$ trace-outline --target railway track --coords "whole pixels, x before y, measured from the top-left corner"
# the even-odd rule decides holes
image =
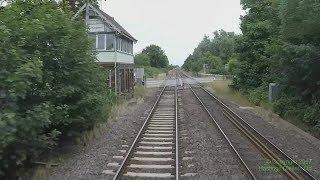
[[[179,155],[178,118],[177,85],[173,86],[169,86],[165,85],[162,90],[152,109],[148,115],[143,125],[127,153],[113,179],[133,179],[160,178],[179,179]]]
[[[235,153],[239,161],[247,172],[248,178],[253,179],[315,179],[311,174],[277,147],[256,130],[230,108],[210,92],[201,86],[202,84],[193,79],[195,83],[191,84],[185,81],[196,98],[211,118],[214,123],[228,143],[233,152]],[[272,165],[276,166],[279,172],[263,173],[258,165],[264,163],[260,161],[268,162],[272,162]],[[186,77],[192,79],[192,78],[183,73],[179,72],[180,76]],[[212,107],[212,101],[213,101],[220,107]],[[246,147],[255,147],[248,149],[240,146],[246,143]],[[213,108],[218,109],[213,112]],[[220,117],[216,114],[222,114]],[[223,120],[227,119],[227,121]]]

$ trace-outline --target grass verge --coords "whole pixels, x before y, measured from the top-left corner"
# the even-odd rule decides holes
[[[137,86],[135,86],[134,97],[134,98],[139,99],[144,98],[146,95],[147,94],[149,93],[148,89],[141,85]]]
[[[213,90],[214,93],[223,98],[236,103],[237,104],[241,106],[254,106],[248,99],[239,92],[232,89],[228,86],[231,84],[231,80],[217,80],[210,84],[208,88],[211,90]]]

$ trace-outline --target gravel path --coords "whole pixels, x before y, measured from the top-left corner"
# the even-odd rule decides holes
[[[210,118],[200,105],[190,90],[183,90],[181,93],[182,98],[181,102],[182,110],[181,116],[183,124],[183,129],[187,129],[187,135],[188,139],[182,143],[183,149],[186,151],[192,151],[193,160],[190,162],[184,162],[184,170],[186,166],[192,164],[193,166],[188,168],[184,173],[193,172],[198,174],[190,179],[247,179],[243,169],[234,153],[231,150],[229,146],[216,127],[212,123]]]
[[[111,129],[98,139],[92,141],[85,147],[76,151],[71,153],[70,157],[57,167],[51,170],[50,175],[47,179],[58,180],[69,179],[67,180],[78,179],[103,179],[105,178],[102,172],[107,169],[107,164],[113,161],[113,156],[119,155],[119,150],[122,150],[122,145],[127,144],[131,144],[137,134],[143,123],[145,118],[148,114],[152,107],[160,91],[154,90],[145,98],[143,103],[139,104],[129,104],[128,108],[124,114],[116,121],[112,124]]]
[[[251,108],[247,108],[241,107],[234,103],[220,97],[223,102],[230,107],[240,116],[248,123],[252,126],[264,136],[278,147],[288,155],[296,161],[302,163],[311,160],[311,165],[306,167],[310,167],[310,172],[318,179],[320,179],[320,140],[315,138],[292,124],[282,119],[277,115],[269,112],[263,117],[260,116],[254,111],[260,108],[255,107]]]

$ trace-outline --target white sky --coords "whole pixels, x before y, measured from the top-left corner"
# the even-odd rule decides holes
[[[182,65],[188,55],[192,53],[194,49],[202,39],[205,34],[210,35],[216,30],[223,29],[227,31],[235,31],[236,33],[240,33],[239,24],[240,22],[239,17],[244,13],[240,4],[240,0],[108,0],[100,2],[101,6],[101,9],[114,18],[139,41],[135,46],[134,51],[137,53],[150,44],[155,44],[161,46],[165,51],[171,64],[178,65]]]

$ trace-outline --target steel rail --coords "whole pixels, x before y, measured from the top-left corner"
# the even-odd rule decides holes
[[[165,90],[168,86],[165,83],[156,101],[145,120],[143,125],[136,137],[129,150],[128,151],[114,177],[113,176],[113,180],[116,180],[121,179],[124,173],[128,163],[134,153],[134,150],[137,146],[137,144],[142,137],[143,133],[146,129],[147,125],[149,121],[156,109],[160,101]],[[177,84],[176,82],[175,89],[175,126],[176,124],[175,131],[176,131],[175,136],[175,179],[178,180],[179,178],[179,145],[178,140],[179,142],[178,131],[178,100],[177,102],[178,95],[177,88]],[[164,82],[168,81],[166,79]]]
[[[149,113],[145,120],[143,125],[136,137],[129,150],[121,164],[114,177],[113,176],[113,180],[115,180],[120,179],[120,178],[123,174],[128,161],[132,156],[134,152],[133,150],[134,150],[137,144],[137,143],[141,138],[143,132],[146,128],[146,126],[150,118],[154,112],[154,111],[160,100],[167,86],[165,84],[158,97],[155,103]]]
[[[178,80],[177,82],[177,78],[176,76],[175,93],[175,125],[176,123],[175,132],[176,130],[175,137],[176,142],[175,151],[175,168],[176,172],[175,170],[176,178],[174,179],[178,180],[180,176],[179,171],[179,137],[178,120],[178,97],[177,86]]]
[[[292,179],[316,179],[312,175],[286,154],[270,141],[267,139],[260,133],[237,114],[221,101],[210,92],[202,87],[201,88],[201,89],[208,93],[211,97],[215,99],[225,111],[225,116],[240,130],[260,149],[262,153],[266,155],[269,159],[273,160],[279,168],[281,168],[288,177]],[[299,174],[295,171],[290,169],[296,169],[282,164],[281,161],[285,161],[286,160],[291,161],[295,167],[297,167],[302,173],[303,174]]]
[[[309,172],[302,167],[295,161],[287,155],[275,145],[261,134],[230,108],[214,95],[209,91],[203,87],[201,83],[191,77],[194,81],[200,85],[200,88],[213,98],[223,109],[223,113],[233,124],[255,144],[255,146],[259,148],[262,153],[270,159],[274,161],[278,167],[282,169],[287,176],[292,179],[317,179],[312,176]],[[280,158],[279,155],[283,158],[293,163],[294,166],[300,170],[302,174],[298,174],[297,172],[291,170],[292,167],[288,167],[282,164],[283,159]],[[184,74],[186,77],[190,77]],[[192,89],[190,83],[189,85]],[[272,150],[269,149],[274,149]]]
[[[239,160],[244,168],[245,168],[248,173],[250,179],[257,180],[257,178],[250,169],[234,146],[233,145],[230,140],[220,126],[216,120],[212,115],[208,109],[204,104],[199,97],[192,88],[190,84],[187,81],[187,83],[190,88],[190,89],[194,95],[201,105],[205,110],[210,117],[212,121],[213,121],[215,125],[218,129],[221,134],[222,134],[224,138],[228,143],[228,144],[236,155]]]

